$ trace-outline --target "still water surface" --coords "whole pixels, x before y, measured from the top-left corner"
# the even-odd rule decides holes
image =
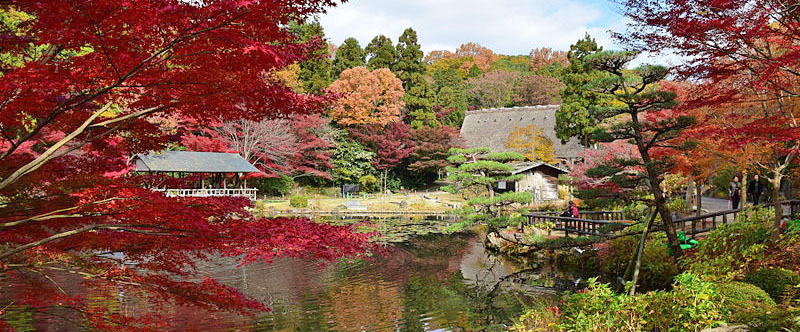
[[[271,306],[271,312],[252,317],[173,306],[160,313],[168,318],[171,330],[178,331],[432,331],[504,331],[530,304],[553,298],[555,292],[541,287],[521,288],[513,282],[526,267],[517,266],[487,252],[477,235],[428,235],[415,238],[406,243],[391,245],[385,253],[371,260],[348,260],[322,265],[317,262],[294,259],[280,259],[270,264],[257,263],[237,268],[235,260],[221,259],[200,265],[201,275],[213,277]],[[72,289],[86,294],[90,303],[131,314],[147,312],[147,300],[121,289],[92,290]],[[62,323],[49,322],[47,317],[32,317],[31,321],[18,327],[35,331],[68,331],[76,329]]]

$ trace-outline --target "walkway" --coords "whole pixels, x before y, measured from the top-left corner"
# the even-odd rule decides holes
[[[730,210],[730,203],[727,199],[723,199],[707,197],[702,197],[702,204],[701,208],[705,210],[709,213],[718,212],[726,210]]]

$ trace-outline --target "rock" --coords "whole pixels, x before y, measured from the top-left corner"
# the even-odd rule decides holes
[[[406,200],[402,200],[401,202],[400,200],[399,207],[403,209],[408,208],[409,205],[407,201]]]

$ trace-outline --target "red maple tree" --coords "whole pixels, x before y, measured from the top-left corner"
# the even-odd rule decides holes
[[[779,228],[782,216],[779,188],[791,165],[795,163],[800,144],[800,126],[797,121],[800,89],[800,50],[796,46],[800,36],[800,19],[795,1],[775,0],[687,0],[643,1],[627,0],[622,2],[625,13],[632,21],[629,32],[616,36],[636,49],[657,52],[671,50],[687,57],[685,63],[677,67],[680,73],[700,83],[700,93],[686,103],[687,108],[706,108],[714,118],[728,118],[736,121],[719,121],[706,123],[700,132],[707,137],[712,134],[717,144],[733,149],[754,145],[759,146],[758,167],[768,173],[773,188],[772,197],[776,212],[774,227]],[[769,155],[768,160],[763,159],[765,151]]]
[[[304,219],[256,219],[246,210],[250,203],[242,198],[169,198],[143,188],[140,177],[124,176],[130,169],[128,157],[179,142],[180,136],[163,130],[156,116],[202,123],[214,118],[221,121],[254,120],[320,111],[319,98],[298,94],[266,77],[269,72],[305,58],[310,45],[295,42],[286,29],[287,23],[320,12],[335,2],[326,0],[286,1],[233,1],[229,0],[187,1],[3,1],[0,9],[10,14],[0,44],[4,53],[0,83],[0,235],[0,268],[4,282],[23,286],[0,299],[0,306],[44,316],[66,308],[71,314],[62,317],[97,330],[141,330],[158,327],[158,307],[174,302],[219,310],[248,312],[267,308],[212,279],[191,282],[196,261],[219,255],[240,257],[242,264],[286,255],[328,259],[357,254],[368,248],[368,235],[352,233],[351,229],[317,224]],[[87,305],[86,298],[62,290],[48,275],[59,272],[80,275],[88,286],[110,284],[143,290],[154,302],[153,313],[136,318]],[[5,320],[10,310],[0,312],[0,328],[9,328]]]

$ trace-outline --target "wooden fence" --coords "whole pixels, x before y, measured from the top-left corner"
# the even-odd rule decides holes
[[[606,225],[618,225],[631,223],[626,217],[622,211],[585,211],[579,213],[579,218],[563,217],[557,212],[538,212],[527,214],[527,222],[522,225],[522,230],[526,226],[530,226],[543,223],[553,223],[552,231],[563,231],[566,238],[572,234],[594,236],[610,235],[613,231],[613,227],[602,228]],[[733,209],[677,219],[673,220],[677,230],[683,232],[689,236],[694,237],[699,234],[706,233],[722,225],[735,222],[737,215],[742,213],[742,209]],[[785,214],[784,218],[800,218],[800,200],[789,200],[780,202]],[[771,202],[762,206],[771,207]]]
[[[617,225],[629,223],[629,221],[624,220],[624,215],[622,211],[585,211],[579,213],[579,218],[563,217],[557,212],[538,212],[527,214],[527,222],[522,225],[522,230],[526,226],[531,226],[544,223],[552,223],[553,226],[550,231],[563,231],[565,237],[569,237],[571,233],[578,235],[603,235],[610,231],[608,227],[604,230],[602,227],[608,225]]]
[[[246,197],[252,200],[256,200],[257,189],[251,188],[212,189],[166,189],[154,188],[153,191],[164,192],[167,197],[228,197],[232,196],[237,197]]]

